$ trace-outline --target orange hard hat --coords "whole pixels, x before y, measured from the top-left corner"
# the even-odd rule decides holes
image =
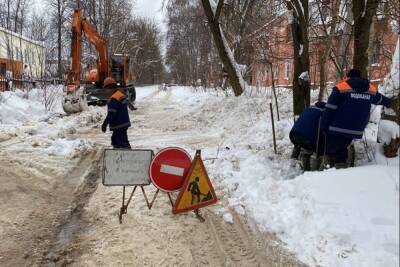
[[[110,77],[107,77],[104,81],[104,87],[112,86],[116,86],[117,84],[117,83],[114,78]]]
[[[99,78],[98,71],[97,69],[92,69],[91,71],[90,69],[88,76],[87,74],[86,81],[89,82],[98,82]]]

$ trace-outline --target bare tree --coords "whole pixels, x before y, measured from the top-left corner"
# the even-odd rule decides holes
[[[378,5],[379,0],[368,0],[366,1],[353,1],[352,11],[354,16],[354,27],[353,31],[354,35],[354,48],[353,67],[360,70],[363,77],[368,77],[368,69],[367,71],[368,63],[368,53],[370,30],[374,15],[375,16]]]
[[[310,105],[310,86],[309,69],[310,65],[309,56],[308,21],[309,20],[308,13],[308,0],[292,0],[287,2],[287,7],[291,15],[290,20],[293,41],[294,61],[293,90],[293,105],[294,115],[300,115],[306,107]]]
[[[331,20],[329,23],[329,31],[325,19],[326,21],[326,14],[323,14],[322,8],[322,4],[320,1],[316,1],[317,6],[320,19],[322,23],[324,35],[322,38],[322,51],[319,56],[320,74],[320,88],[318,98],[319,101],[323,100],[326,91],[328,71],[327,67],[328,63],[327,61],[332,49],[333,42],[336,32],[336,28],[339,12],[341,0],[334,0],[330,2],[332,3],[331,10]]]
[[[219,18],[221,14],[223,4],[224,0],[219,0],[218,4],[214,11],[210,4],[210,0],[202,0],[203,8],[207,18],[209,27],[213,37],[215,45],[218,51],[219,55],[229,79],[233,90],[235,95],[238,96],[243,93],[245,84],[242,75],[239,71],[232,52],[229,47],[226,39],[221,29],[219,22]]]

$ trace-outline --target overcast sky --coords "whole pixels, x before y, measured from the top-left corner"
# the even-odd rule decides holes
[[[163,13],[161,9],[162,7],[162,1],[164,0],[136,0],[136,4],[135,13],[141,16],[146,17],[152,18],[164,28],[162,25],[163,23]]]

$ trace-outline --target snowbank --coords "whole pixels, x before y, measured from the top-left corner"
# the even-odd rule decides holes
[[[43,120],[48,118],[49,114],[59,113],[63,114],[61,103],[63,92],[61,86],[51,86],[46,88],[46,90],[38,89],[33,89],[28,92],[17,90],[15,92],[7,91],[0,93],[0,125],[20,125],[24,123]]]
[[[398,266],[399,250],[399,192],[398,167],[376,166],[365,166],[344,170],[330,170],[320,173],[306,173],[293,180],[282,182],[276,188],[280,197],[279,201],[272,202],[267,196],[265,205],[270,207],[270,212],[260,214],[255,218],[264,222],[273,230],[278,230],[289,248],[295,251],[300,260],[313,265],[330,266]]]
[[[34,100],[30,102],[28,95],[18,90],[19,91],[13,92],[7,91],[0,94],[0,124],[15,125],[24,123],[28,121],[39,120],[45,117],[45,111],[44,106],[42,106],[40,102]]]
[[[399,125],[395,122],[387,120],[381,120],[379,124],[379,132],[378,130],[379,141],[385,144],[389,144],[393,138],[394,139],[395,139],[400,137],[400,132]]]
[[[57,156],[62,156],[72,158],[79,154],[91,149],[94,145],[93,143],[81,140],[77,135],[78,129],[98,123],[102,120],[104,111],[101,108],[93,107],[86,111],[69,116],[64,116],[61,103],[63,95],[63,86],[49,86],[41,89],[33,89],[26,92],[18,90],[14,92],[8,91],[0,93],[0,142],[6,141],[13,138],[31,145],[37,150],[40,150],[42,154]]]
[[[212,90],[199,90],[181,87],[177,87],[168,92],[161,92],[158,96],[159,100],[168,96],[171,104],[179,106],[184,114],[190,115],[201,112],[205,116],[196,117],[199,134],[208,134],[209,138],[202,152],[203,158],[214,158],[206,163],[207,169],[216,186],[217,194],[221,197],[220,206],[215,211],[222,216],[227,223],[232,223],[232,218],[226,208],[228,206],[235,208],[237,212],[253,217],[261,229],[275,233],[282,241],[299,259],[312,266],[397,266],[399,262],[399,218],[399,158],[387,159],[382,156],[382,144],[376,143],[378,117],[370,127],[373,137],[367,136],[367,148],[361,140],[356,142],[357,153],[361,156],[356,163],[358,167],[344,170],[331,169],[324,172],[315,172],[302,174],[297,162],[289,159],[291,147],[288,135],[292,125],[291,114],[291,90],[279,89],[280,112],[282,120],[276,123],[278,154],[273,153],[271,124],[268,106],[269,98],[265,94],[261,96],[245,94],[239,97],[226,97],[223,93]],[[368,162],[365,149],[375,158]],[[214,135],[218,139],[213,141]]]
[[[80,139],[73,140],[61,139],[57,139],[46,150],[47,151],[49,155],[64,156],[69,158],[73,158],[75,155],[85,151],[90,150],[93,146],[93,144],[92,144],[87,141],[79,140]]]

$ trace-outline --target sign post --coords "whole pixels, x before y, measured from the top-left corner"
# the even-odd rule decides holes
[[[104,149],[103,167],[104,165],[102,183],[106,186],[123,186],[122,205],[119,214],[119,222],[122,223],[122,215],[127,213],[127,209],[138,186],[141,188],[148,207],[151,209],[156,196],[155,194],[152,202],[149,202],[143,187],[149,185],[151,182],[148,173],[149,166],[151,161],[154,156],[154,152],[151,150],[146,150],[110,149]],[[125,196],[126,186],[134,186],[134,187],[126,203],[125,202]]]
[[[180,148],[176,147],[168,147],[161,150],[157,153],[153,159],[150,164],[149,171],[149,176],[153,184],[157,189],[155,197],[159,191],[161,191],[167,194],[172,207],[174,204],[170,193],[174,192],[178,190],[182,187],[184,179],[191,164],[191,158],[189,154],[184,150]],[[153,203],[155,199],[154,196]]]
[[[173,208],[172,212],[175,214],[194,210],[197,218],[204,222],[204,218],[200,216],[199,209],[217,202],[217,198],[201,157],[201,151],[197,150],[193,162],[190,156],[185,150],[175,147],[169,147],[159,151],[155,156],[152,150],[104,149],[102,184],[106,186],[123,186],[122,205],[119,212],[119,222],[122,223],[122,216],[127,213],[127,209],[137,188],[140,187],[146,202],[150,211],[155,201],[159,191],[166,193]],[[152,183],[157,189],[150,203],[147,197],[144,187]],[[133,190],[126,202],[125,196],[126,194],[126,186],[133,186]],[[180,191],[178,196],[174,204],[170,193]]]

